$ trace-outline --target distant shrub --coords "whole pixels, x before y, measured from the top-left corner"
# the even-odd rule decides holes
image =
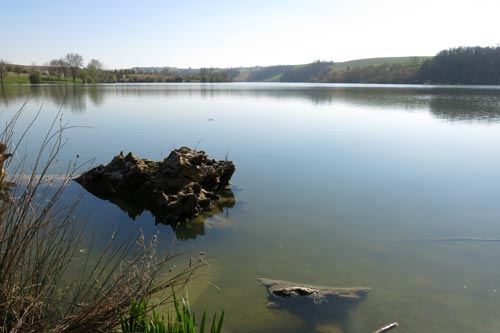
[[[41,74],[39,72],[35,71],[33,72],[31,72],[29,76],[29,80],[31,84],[39,84],[41,81]]]

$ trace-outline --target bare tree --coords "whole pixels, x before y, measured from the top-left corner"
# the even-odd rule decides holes
[[[75,82],[78,71],[78,70],[83,64],[83,57],[79,54],[73,53],[69,53],[65,55],[65,60],[67,63],[73,79]]]
[[[95,70],[99,70],[97,71],[104,69],[104,66],[102,62],[96,59],[91,59],[87,66],[88,69],[93,68],[95,68]]]
[[[69,66],[67,62],[64,58],[58,58],[57,61],[59,69],[62,73],[65,79],[67,78],[68,70]]]
[[[16,73],[17,77],[18,78],[20,77],[18,76],[22,73],[23,69],[21,66],[17,65],[14,68],[14,72]]]
[[[53,60],[51,60],[48,64],[49,69],[48,69],[50,74],[53,75],[57,76],[60,81],[61,75],[61,74],[58,69],[57,64],[57,60],[55,59]]]
[[[65,59],[61,58],[57,59],[54,59],[50,61],[49,65],[52,69],[52,71],[58,78],[60,81],[62,76],[67,77],[67,73],[68,65]]]

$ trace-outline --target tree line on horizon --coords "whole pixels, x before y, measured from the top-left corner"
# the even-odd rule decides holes
[[[357,83],[406,84],[447,84],[496,85],[500,84],[500,47],[459,47],[441,51],[435,56],[429,59],[414,57],[409,57],[404,61],[353,67],[348,66],[342,70],[336,69],[333,62],[319,61],[304,65],[285,65],[251,68],[245,81],[252,82],[268,81],[277,82]],[[83,67],[83,57],[75,53],[69,53],[62,57],[51,61],[40,69],[31,69],[30,79],[31,83],[39,83],[41,71],[49,75],[44,80],[70,80],[74,82],[78,79],[84,83],[145,82],[232,82],[241,74],[240,69],[207,68],[195,69],[155,68],[142,68],[106,70],[99,60],[93,59]],[[24,69],[18,65],[10,65],[0,59],[0,80],[2,85],[4,76],[9,72],[21,73]]]
[[[50,61],[42,66],[33,65],[29,66],[15,65],[0,59],[0,85],[4,85],[4,78],[10,73],[15,73],[18,80],[21,74],[29,74],[29,83],[68,81],[86,83],[127,83],[156,82],[230,82],[234,76],[240,73],[230,69],[226,70],[207,68],[181,73],[167,69],[161,71],[143,70],[137,68],[129,69],[119,69],[109,70],[105,69],[103,63],[96,59],[91,59],[88,64],[84,66],[83,56],[76,53],[69,53],[64,56]]]
[[[477,85],[481,84],[488,85],[496,85],[500,84],[500,47],[460,47],[441,51],[429,61],[424,62],[421,67],[418,74],[421,81],[439,84],[452,84]]]

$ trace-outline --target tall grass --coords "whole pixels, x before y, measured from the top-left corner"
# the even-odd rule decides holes
[[[175,291],[172,289],[174,313],[167,311],[167,320],[153,309],[150,315],[148,315],[149,310],[148,303],[144,298],[137,301],[132,301],[128,315],[120,318],[120,326],[123,333],[205,333],[206,323],[206,310],[203,311],[200,323],[197,323],[195,314],[191,309],[188,297],[183,297],[181,302],[176,298]],[[210,327],[210,333],[221,333],[224,316],[224,310],[218,319],[216,313],[213,315]]]
[[[173,270],[167,269],[176,256],[170,251],[158,253],[158,237],[146,238],[140,231],[123,242],[113,234],[104,250],[96,253],[94,241],[85,239],[89,232],[85,221],[79,221],[74,216],[77,203],[66,204],[61,199],[68,184],[82,166],[77,163],[69,163],[64,174],[51,175],[51,171],[64,145],[63,134],[69,129],[63,125],[59,114],[40,141],[40,146],[36,156],[26,156],[20,147],[33,127],[39,114],[33,117],[33,121],[17,135],[18,122],[26,107],[28,101],[8,121],[0,135],[2,141],[15,162],[5,161],[6,173],[2,174],[0,188],[14,184],[6,196],[0,199],[0,332],[108,332],[119,324],[120,316],[129,309],[132,299],[149,298],[168,288],[184,286],[193,276],[194,271],[204,264],[202,260],[191,260]],[[80,251],[85,241],[88,246],[88,252]],[[166,300],[160,296],[160,302]]]

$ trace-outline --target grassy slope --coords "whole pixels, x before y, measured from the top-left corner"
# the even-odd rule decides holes
[[[371,58],[354,60],[343,62],[334,63],[333,68],[334,70],[341,71],[345,70],[348,67],[354,68],[359,67],[364,67],[372,65],[381,65],[385,63],[405,63],[413,61],[418,61],[419,63],[432,57],[424,57],[416,56],[414,57],[391,57]]]
[[[29,74],[24,73],[20,73],[18,77],[17,74],[9,72],[4,78],[4,83],[7,84],[25,83],[29,83]]]
[[[427,57],[415,56],[413,57],[386,57],[374,58],[360,59],[342,62],[333,63],[332,69],[338,71],[343,71],[347,69],[347,67],[353,68],[360,67],[364,67],[372,65],[381,65],[385,63],[402,63],[415,62],[420,63],[425,60],[432,57]],[[256,71],[265,67],[256,67],[254,68],[250,68],[240,69],[240,75],[233,80],[239,82],[246,81],[249,76],[251,71]],[[266,79],[261,82],[278,82],[282,74],[277,75]],[[300,65],[296,65],[296,67],[300,67],[308,64],[302,64]]]
[[[16,73],[10,72],[4,78],[4,83],[7,84],[23,84],[30,83],[29,80],[29,74],[25,73],[20,73],[19,76]],[[69,78],[58,80],[57,77],[51,76],[41,75],[42,83],[44,82],[57,83],[73,83],[72,79],[70,78]],[[82,83],[81,79],[77,79],[76,82],[78,83]]]
[[[278,75],[272,77],[265,80],[263,81],[266,82],[280,82],[280,77],[281,79],[282,74],[278,74]]]
[[[239,82],[247,81],[248,78],[250,74],[250,71],[252,70],[244,68],[246,69],[240,69],[240,74],[234,78],[234,81]]]

